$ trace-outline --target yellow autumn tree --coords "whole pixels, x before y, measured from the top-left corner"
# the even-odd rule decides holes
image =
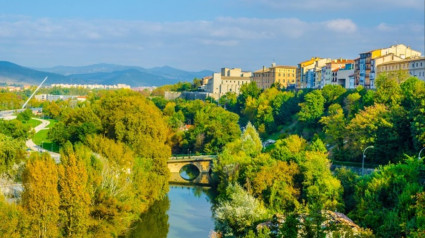
[[[61,154],[61,164],[59,167],[60,205],[61,223],[63,227],[63,232],[66,237],[85,237],[88,228],[90,197],[87,188],[87,183],[88,177],[84,162],[77,158],[71,143],[67,142],[64,147]]]
[[[26,165],[23,175],[23,179],[24,191],[22,195],[22,205],[25,211],[28,215],[30,237],[59,237],[59,232],[58,224],[59,220],[59,209],[60,199],[57,187],[58,183],[58,171],[57,166],[49,154],[45,153],[41,154],[33,153]]]

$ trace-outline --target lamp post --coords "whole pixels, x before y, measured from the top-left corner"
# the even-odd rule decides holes
[[[421,157],[421,153],[425,148],[425,147],[421,149],[418,155],[418,158],[420,161]]]
[[[366,157],[365,153],[367,149],[372,148],[374,148],[374,146],[369,146],[365,148],[363,152],[362,165],[362,177],[364,174],[364,162]]]

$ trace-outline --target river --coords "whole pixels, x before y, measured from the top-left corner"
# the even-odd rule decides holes
[[[212,189],[207,187],[192,186],[170,185],[170,189],[168,195],[162,200],[157,202],[150,208],[148,212],[142,215],[140,221],[134,225],[128,237],[135,238],[183,238],[198,238],[209,237],[209,235],[214,229],[214,219],[212,218],[211,201],[214,197],[214,193]]]

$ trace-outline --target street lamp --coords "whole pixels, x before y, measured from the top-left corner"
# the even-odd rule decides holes
[[[363,152],[362,165],[362,177],[364,174],[364,161],[366,157],[365,153],[367,149],[372,148],[374,148],[374,146],[369,146],[365,148]]]
[[[420,161],[421,157],[421,153],[425,148],[425,147],[421,149],[418,155],[418,158]]]

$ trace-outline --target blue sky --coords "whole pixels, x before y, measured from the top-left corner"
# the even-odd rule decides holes
[[[75,1],[30,1],[26,0],[14,1],[0,0],[0,60],[8,60],[22,65],[36,67],[47,67],[59,65],[70,65],[75,66],[99,63],[108,63],[151,67],[167,65],[187,70],[211,69],[217,71],[222,67],[241,67],[247,70],[255,70],[272,63],[294,65],[313,56],[336,58],[356,58],[359,52],[385,47],[397,43],[403,43],[424,53],[424,0],[220,0],[179,0],[143,1],[139,0],[115,1],[107,0]]]

